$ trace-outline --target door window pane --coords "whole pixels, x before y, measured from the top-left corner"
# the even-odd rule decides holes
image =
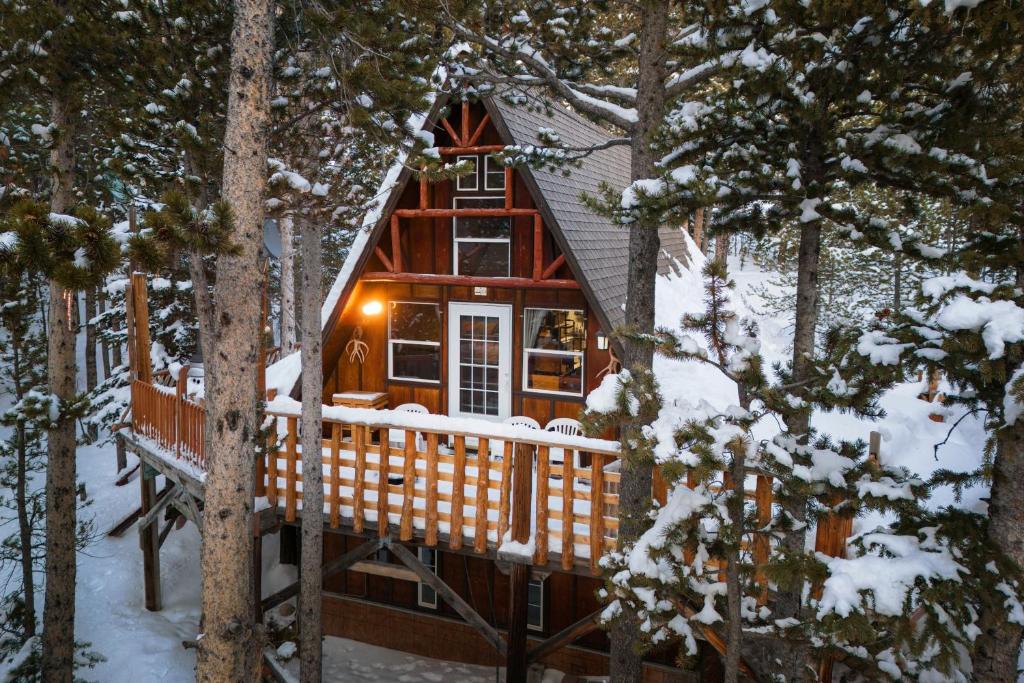
[[[459,378],[459,405],[461,413],[494,416],[498,415],[500,386],[499,374],[499,319],[494,316],[464,315],[460,316],[458,327],[460,336]]]

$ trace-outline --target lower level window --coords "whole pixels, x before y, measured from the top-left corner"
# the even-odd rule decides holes
[[[389,314],[388,367],[390,379],[424,382],[438,382],[440,378],[440,347],[441,335],[439,306],[433,303],[401,302],[396,301],[389,304]]]
[[[544,584],[543,580],[531,580],[528,587],[527,606],[527,625],[528,629],[538,631],[543,631],[544,627]]]
[[[437,608],[438,604],[437,595],[436,591],[426,583],[422,581],[418,583],[418,603],[420,607]],[[435,548],[421,547],[418,550],[419,561],[423,564],[436,575],[438,564],[438,554]]]
[[[583,360],[586,341],[585,334],[585,320],[583,311],[575,310],[528,308],[524,311],[524,366],[523,378],[524,390],[579,396],[583,395]]]

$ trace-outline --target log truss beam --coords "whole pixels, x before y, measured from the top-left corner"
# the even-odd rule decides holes
[[[604,608],[595,611],[553,635],[528,651],[527,658],[528,664],[532,664],[552,653],[570,644],[576,640],[590,633],[598,627],[600,615]]]
[[[373,539],[362,544],[332,561],[325,563],[322,568],[322,576],[325,580],[327,577],[348,569],[353,565],[383,547],[390,544],[390,539]],[[297,581],[261,600],[261,610],[265,612],[298,595],[300,585]]]

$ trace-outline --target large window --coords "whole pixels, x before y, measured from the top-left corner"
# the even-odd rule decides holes
[[[583,396],[583,359],[586,341],[585,333],[586,327],[583,312],[579,310],[528,308],[524,310],[524,331],[523,336],[524,356],[523,389],[529,391]]]
[[[440,353],[441,327],[439,306],[433,303],[391,302],[389,306],[389,324],[388,357],[389,379],[424,382],[440,382]]]
[[[438,604],[438,597],[435,589],[421,580],[418,584],[418,603],[420,607],[437,608]],[[435,548],[421,547],[417,549],[420,562],[426,566],[432,573],[437,574],[438,553]]]
[[[510,250],[512,221],[511,217],[470,217],[456,216],[453,220],[454,244],[454,270],[457,275],[508,277],[510,273]],[[454,209],[504,208],[504,197],[455,197]]]
[[[543,580],[531,580],[528,585],[527,606],[527,626],[529,630],[544,631],[544,584]]]

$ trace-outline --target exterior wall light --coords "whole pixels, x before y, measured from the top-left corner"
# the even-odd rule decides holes
[[[383,306],[380,301],[372,300],[363,305],[361,309],[364,316],[376,316],[383,312]]]
[[[599,332],[596,336],[596,345],[598,350],[608,350],[609,346],[609,337],[603,332]]]

